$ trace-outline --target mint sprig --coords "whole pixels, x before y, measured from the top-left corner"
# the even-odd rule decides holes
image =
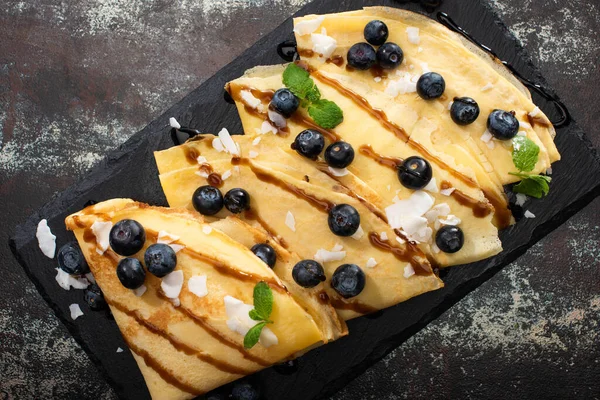
[[[513,144],[512,159],[519,172],[509,172],[509,174],[520,177],[522,180],[512,188],[514,192],[524,194],[538,199],[548,194],[549,190],[549,185],[551,178],[547,176],[531,174],[525,173],[533,170],[538,160],[540,149],[536,143],[524,136],[518,136],[513,139]]]
[[[321,94],[318,88],[308,72],[294,63],[290,63],[283,72],[283,84],[296,96],[301,100],[301,105],[308,109],[308,113],[315,123],[321,127],[327,129],[333,129],[343,121],[343,111],[332,101],[326,100],[321,98]]]
[[[509,174],[521,177],[523,180],[513,187],[513,191],[517,193],[521,193],[538,199],[548,194],[549,190],[549,184],[551,181],[551,177],[547,176],[539,175],[531,175],[523,173],[516,173],[510,172]]]
[[[244,338],[244,346],[246,349],[250,349],[258,343],[263,328],[268,324],[272,324],[274,322],[269,319],[272,312],[273,302],[273,294],[271,289],[268,284],[262,281],[255,285],[253,294],[254,304],[254,309],[250,310],[249,315],[250,318],[255,321],[259,321],[259,323],[250,329],[246,334]]]

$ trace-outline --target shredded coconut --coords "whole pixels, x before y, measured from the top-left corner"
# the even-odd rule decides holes
[[[285,224],[294,232],[296,231],[295,224],[295,219],[293,215],[289,210],[286,215]]]
[[[170,117],[169,122],[169,123],[172,128],[179,129],[181,128],[181,126],[177,120],[173,117]]]
[[[369,258],[366,264],[366,267],[369,268],[373,268],[377,265],[377,261],[373,258],[371,258],[373,257]]]
[[[72,320],[76,320],[79,317],[84,315],[79,305],[75,303],[69,306],[70,311],[70,315],[72,319]]]
[[[527,209],[524,213],[524,217],[530,219],[537,217],[533,214],[533,213],[528,210]]]

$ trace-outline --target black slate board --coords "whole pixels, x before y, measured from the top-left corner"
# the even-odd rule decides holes
[[[40,253],[35,236],[36,226],[40,219],[46,218],[57,239],[58,246],[74,238],[64,230],[64,216],[81,209],[90,198],[99,201],[116,197],[127,197],[157,205],[167,205],[157,178],[157,172],[152,153],[170,146],[168,118],[174,115],[182,124],[208,132],[215,132],[224,126],[233,132],[242,128],[235,108],[222,100],[224,84],[254,65],[280,63],[275,50],[278,43],[291,37],[292,21],[290,18],[239,57],[108,156],[82,180],[53,199],[18,228],[10,241],[11,249],[41,294],[122,398],[149,398],[142,376],[129,352],[115,353],[118,347],[126,348],[115,323],[107,313],[92,312],[84,305],[82,291],[64,291],[55,283],[55,260],[50,260]],[[444,289],[423,295],[369,317],[349,322],[351,335],[336,342],[310,352],[300,359],[298,371],[291,375],[282,375],[269,368],[253,377],[260,384],[265,399],[310,399],[327,397],[343,386],[516,258],[600,194],[600,159],[576,124],[572,122],[558,130],[556,143],[564,159],[555,165],[551,193],[545,200],[531,202],[528,208],[536,215],[535,219],[525,220],[501,233],[505,251],[498,256],[473,264],[443,271]],[[526,77],[543,84],[543,80],[520,45],[483,1],[447,0],[436,11],[445,11],[475,37],[492,48]],[[325,13],[356,9],[366,5],[386,5],[424,12],[420,5],[398,1],[318,0],[305,7],[296,14]],[[74,322],[70,318],[68,306],[74,302],[81,304],[85,315]],[[552,108],[534,95],[534,99],[550,116]]]

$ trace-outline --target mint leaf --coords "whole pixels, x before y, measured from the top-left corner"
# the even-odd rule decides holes
[[[252,311],[256,311],[255,316],[260,316],[262,320],[267,321],[272,311],[273,301],[273,295],[271,289],[267,283],[261,281],[255,285],[253,294],[254,300],[254,310],[250,311],[250,316],[253,320]]]
[[[513,148],[512,157],[514,165],[521,171],[529,172],[533,170],[537,162],[540,149],[536,143],[524,136],[516,136],[513,140]]]
[[[261,322],[250,329],[246,334],[244,338],[244,348],[249,349],[255,346],[258,342],[260,338],[261,333],[266,324],[266,322]]]
[[[512,175],[518,176],[524,179],[519,183],[513,187],[513,191],[517,193],[521,193],[538,199],[548,194],[549,190],[549,182],[551,182],[551,178],[547,176],[537,175],[529,175],[522,173],[509,173]]]
[[[262,321],[266,319],[261,315],[254,309],[251,309],[249,313],[249,317],[253,320],[258,321]]]
[[[320,97],[320,93],[313,79],[312,79],[307,71],[293,63],[291,63],[285,68],[283,75],[283,82],[285,86],[289,88],[291,92],[302,100],[307,100],[311,102],[319,101]]]
[[[308,108],[308,113],[317,125],[328,130],[334,128],[343,121],[343,111],[333,102],[328,100],[322,99],[311,104]]]

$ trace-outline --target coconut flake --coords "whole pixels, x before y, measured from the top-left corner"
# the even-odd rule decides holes
[[[373,78],[376,83],[377,81],[377,83],[381,82],[382,78],[378,76]]]
[[[340,177],[348,175],[349,171],[348,172],[347,168],[338,168],[328,167],[328,169],[333,176]]]
[[[249,107],[256,110],[262,111],[265,109],[264,108],[260,99],[256,98],[249,90],[242,90],[240,93],[241,98],[244,103]]]
[[[228,320],[226,322],[229,329],[245,337],[245,334],[260,321],[253,321],[249,316],[249,312],[255,308],[251,305],[244,303],[240,300],[231,296],[225,296],[224,301],[225,309]],[[273,345],[279,344],[276,336],[268,327],[264,327],[260,336],[260,344],[267,348]]]
[[[386,232],[382,232],[380,235],[380,239],[383,240],[388,240],[388,237]]]
[[[528,199],[528,198],[525,194],[519,193],[517,193],[516,196],[516,202],[515,200],[516,205],[521,206],[523,206]]]
[[[435,222],[438,218],[443,217],[444,217],[450,214],[450,208],[448,204],[446,203],[440,203],[424,214],[425,218],[427,218],[428,222],[431,223]]]
[[[357,230],[351,237],[356,240],[360,240],[364,235],[364,231],[361,225],[360,224]]]
[[[485,131],[479,139],[485,143],[489,143],[493,138],[493,136],[490,131],[486,129]]]
[[[373,258],[371,258],[373,257],[369,258],[366,264],[366,267],[369,268],[373,268],[377,265],[377,261]]]
[[[181,126],[177,120],[173,117],[170,117],[169,122],[169,123],[172,128],[179,129],[181,128]]]
[[[235,142],[226,128],[224,128],[218,133],[218,137],[222,143],[226,152],[233,155],[240,155],[239,147],[237,146]]]
[[[209,174],[207,172],[200,170],[202,171],[196,171],[195,174],[204,178],[208,178]]]
[[[295,24],[293,31],[300,36],[304,36],[305,35],[310,34],[316,31],[324,20],[324,16],[320,16],[314,19],[301,21]]]
[[[141,286],[137,288],[132,290],[135,296],[140,297],[147,291],[147,287],[145,285],[141,285]]]
[[[271,122],[277,127],[280,128],[284,128],[287,126],[287,122],[284,116],[280,114],[275,111],[269,109],[268,112],[268,117]]]
[[[46,219],[42,219],[38,224],[37,228],[36,235],[38,241],[38,245],[43,254],[49,258],[54,258],[56,247],[56,236],[52,234]]]
[[[215,137],[212,141],[212,147],[219,152],[221,152],[225,151],[225,148],[222,142],[219,137]]]
[[[252,145],[255,146],[257,146],[260,142],[261,141],[261,137],[257,137],[252,141]]]
[[[490,82],[489,82],[479,90],[481,90],[481,92],[485,92],[490,90],[495,86]]]
[[[519,123],[520,127],[528,129],[532,129],[532,126],[527,122],[523,122],[519,121]]]
[[[334,250],[330,251],[321,248],[317,250],[314,256],[315,260],[320,263],[323,263],[342,260],[346,255],[346,251],[338,251]]]
[[[221,177],[223,181],[227,179],[232,176],[232,171],[230,170],[228,170],[224,172]],[[252,153],[251,151],[250,153]]]
[[[388,95],[395,97],[401,94],[413,93],[416,92],[416,82],[410,74],[401,74],[400,78],[396,80],[388,80],[386,88],[384,92]]]
[[[169,233],[167,231],[161,230],[158,234],[157,243],[168,244],[169,244],[180,239],[180,237]]]
[[[436,241],[434,241],[431,246],[432,251],[436,254],[440,253],[440,249],[439,248],[435,242]]]
[[[537,116],[541,113],[541,110],[536,106],[533,111],[530,112],[529,115],[530,116],[533,118]]]
[[[428,63],[424,62],[420,62],[420,64],[422,71],[423,74],[431,72],[430,67],[429,69]]]
[[[442,225],[450,225],[455,226],[460,224],[461,223],[461,219],[453,215],[448,215],[445,220],[440,218],[439,221]]]
[[[258,152],[254,151],[249,151],[248,155],[250,159],[251,158],[256,158],[259,154]]]
[[[86,278],[78,277],[71,275],[59,268],[54,268],[57,272],[55,279],[61,288],[65,290],[70,290],[71,286],[75,289],[84,289],[89,286],[89,282]]]
[[[72,320],[76,320],[79,317],[84,315],[79,305],[75,303],[69,306],[70,314]]]
[[[419,190],[414,192],[408,199],[402,200],[392,205],[388,206],[385,210],[390,226],[394,229],[402,228],[402,222],[405,216],[415,216],[419,217],[426,213],[433,206],[434,202],[433,198],[430,195],[423,191]]]
[[[417,51],[418,53],[422,53],[423,52],[423,48],[419,46]]]
[[[206,282],[207,284],[207,275],[197,275],[191,277],[188,282],[188,290],[192,293],[199,297],[204,297],[208,294],[207,287]]]
[[[278,129],[273,126],[269,121],[265,120],[262,124],[260,129],[260,133],[263,134],[269,133],[270,132],[274,134],[276,134],[278,133]]]
[[[118,353],[120,353],[124,351],[121,347],[118,347],[116,351]]]
[[[548,167],[546,170],[546,175],[552,175],[552,167]]]
[[[196,158],[198,164],[202,165],[204,164],[208,164],[208,161],[206,157],[201,155]]]
[[[526,137],[527,135],[528,134],[524,131],[520,131],[517,133],[517,137],[518,136]],[[511,145],[509,142],[508,145]]]
[[[96,238],[97,247],[96,251],[101,255],[108,249],[109,245],[109,238],[111,229],[113,225],[111,221],[107,222],[97,221],[92,224],[91,229],[94,234]]]
[[[337,41],[332,37],[328,36],[325,34],[320,34],[312,33],[311,38],[313,45],[312,50],[317,54],[325,58],[329,58],[333,53],[337,47]]]
[[[450,101],[448,104],[447,109],[450,110],[451,110],[452,106],[454,102],[455,101]]]
[[[295,224],[295,219],[293,215],[289,210],[286,215],[285,224],[294,232],[296,231]]]
[[[174,243],[168,245],[173,249],[173,251],[176,253],[180,251],[185,248],[185,246],[180,244],[172,244]]]
[[[438,187],[437,186],[436,178],[432,178],[430,181],[423,189],[433,193],[438,193],[439,191]]]
[[[416,27],[407,27],[406,30],[409,42],[413,44],[419,44],[420,42],[420,29]]]
[[[489,149],[494,149],[495,147],[495,142],[492,140],[486,143],[486,144]]]
[[[404,267],[404,276],[405,278],[409,278],[414,275],[415,275],[415,272],[413,266],[410,264],[409,264]]]
[[[533,213],[528,210],[527,209],[524,213],[524,217],[530,219],[537,217],[533,214]]]
[[[402,245],[403,245],[406,243],[406,239],[405,241],[402,237],[399,236],[396,236],[395,238],[398,243]]]
[[[165,295],[167,297],[171,299],[177,299],[181,291],[183,284],[184,276],[182,270],[177,270],[168,274],[162,278],[161,284],[161,288]]]
[[[440,194],[447,196],[451,196],[451,195],[456,189],[454,187],[450,187],[450,188],[440,190]]]
[[[203,233],[208,235],[209,234],[211,233],[213,229],[212,227],[208,225],[204,225],[202,228]]]

